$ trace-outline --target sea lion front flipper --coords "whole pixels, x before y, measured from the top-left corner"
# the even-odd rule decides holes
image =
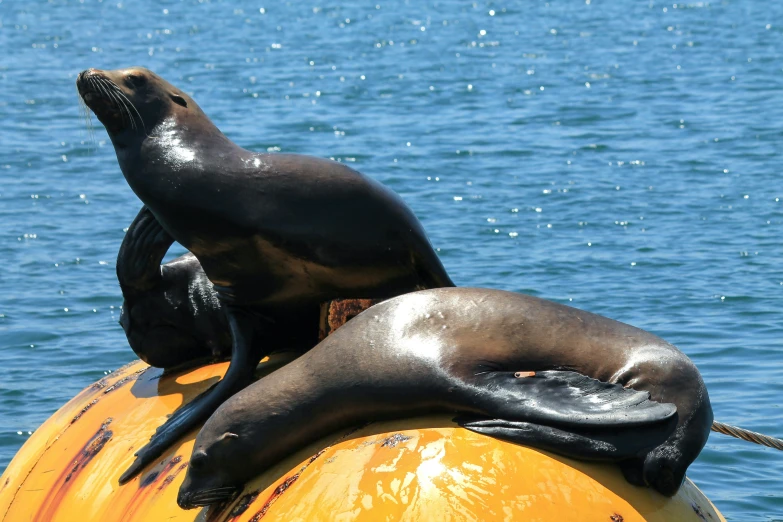
[[[533,447],[579,460],[620,461],[635,457],[663,443],[674,428],[674,423],[670,426],[663,424],[656,425],[650,430],[619,431],[614,429],[596,430],[573,432],[553,427],[526,422],[470,417],[456,417],[455,421],[466,429],[493,437]]]
[[[665,442],[675,429],[677,420],[676,407],[672,404],[650,401],[648,393],[624,388],[620,385],[605,383],[571,371],[546,371],[542,372],[491,372],[481,375],[478,380],[486,386],[487,391],[480,394],[478,401],[486,415],[494,418],[457,418],[458,422],[467,429],[499,438],[533,446],[571,457],[592,460],[621,460],[634,457]]]
[[[477,385],[480,391],[477,398],[489,416],[506,419],[529,422],[562,428],[570,431],[594,428],[601,429],[609,428],[620,429],[636,428],[667,421],[676,415],[676,405],[652,401],[648,392],[634,390],[620,385],[603,382],[572,371],[541,371],[537,372],[491,372],[480,374],[472,384]]]
[[[126,299],[155,287],[161,281],[161,262],[174,240],[163,228],[148,208],[143,206],[129,227],[119,249],[116,267],[118,279],[124,295]]]
[[[146,206],[142,206],[138,214],[128,228],[119,250],[116,265],[116,272],[124,300],[121,308],[119,322],[133,351],[144,361],[154,366],[164,366],[168,360],[166,356],[171,350],[170,338],[176,340],[179,336],[165,335],[151,336],[150,332],[157,326],[167,326],[166,322],[161,316],[167,315],[155,312],[155,302],[159,301],[171,309],[165,298],[161,262],[174,240],[162,227]],[[159,340],[165,341],[167,346],[162,346]]]
[[[252,342],[258,317],[250,311],[235,306],[227,306],[226,311],[232,336],[232,355],[229,367],[222,380],[179,410],[156,430],[150,441],[135,454],[137,458],[119,479],[119,484],[125,484],[160,456],[163,452],[209,417],[223,402],[251,381],[257,362],[257,353],[252,350]]]

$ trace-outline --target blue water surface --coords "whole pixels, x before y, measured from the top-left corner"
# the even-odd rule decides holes
[[[121,298],[114,271],[117,249],[140,204],[122,177],[105,131],[93,117],[92,133],[79,109],[75,80],[81,69],[146,65],[188,92],[232,140],[249,149],[311,154],[343,161],[398,191],[419,217],[456,283],[523,291],[643,327],[678,345],[703,371],[717,419],[783,437],[783,276],[781,156],[783,144],[783,3],[754,0],[678,3],[651,1],[476,2],[449,0],[345,2],[296,1],[0,0],[0,456],[1,471],[30,433],[77,391],[134,357],[117,322]],[[688,474],[731,521],[783,520],[783,453],[714,434]]]

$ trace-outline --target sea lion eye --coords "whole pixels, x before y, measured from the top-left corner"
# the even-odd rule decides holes
[[[135,87],[140,87],[146,84],[146,79],[143,75],[133,74],[129,74],[127,77],[127,82],[130,86]]]
[[[189,465],[189,467],[195,470],[199,469],[204,467],[208,458],[207,454],[202,450],[193,453]]]

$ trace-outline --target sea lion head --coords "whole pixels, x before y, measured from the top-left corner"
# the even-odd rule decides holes
[[[279,395],[270,392],[263,395],[264,407],[258,408],[258,395],[252,386],[239,392],[221,405],[208,419],[197,435],[185,478],[179,490],[177,502],[184,510],[221,503],[232,499],[241,493],[247,484],[283,456],[290,453],[292,449],[302,447],[309,441],[308,430],[292,430],[290,426],[302,424],[302,419],[292,419],[288,413],[291,397],[278,389]],[[305,413],[308,420],[311,414]]]
[[[106,128],[112,140],[121,135],[145,137],[160,123],[174,115],[198,108],[190,97],[153,72],[141,67],[130,68],[108,71],[90,68],[80,73],[77,78],[77,89],[84,102]]]
[[[211,428],[219,424],[225,427],[224,423],[213,423],[211,418],[198,434],[191,457],[185,479],[180,488],[177,499],[178,505],[184,509],[203,507],[229,500],[238,494],[249,479],[246,475],[250,466],[248,460],[252,454],[258,452],[256,445],[251,443],[249,434],[243,432],[240,425],[233,431],[226,431],[223,427],[218,432]]]

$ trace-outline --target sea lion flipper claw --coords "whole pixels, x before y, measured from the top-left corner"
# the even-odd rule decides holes
[[[252,338],[254,334],[254,315],[240,307],[228,306],[226,310],[232,336],[232,356],[230,365],[222,380],[212,388],[203,393],[186,406],[182,413],[177,412],[159,427],[148,443],[136,453],[136,460],[123,474],[118,481],[124,485],[161,455],[182,437],[191,431],[201,422],[205,420],[227,399],[237,391],[251,382],[256,365],[252,359],[257,358],[252,349]]]

